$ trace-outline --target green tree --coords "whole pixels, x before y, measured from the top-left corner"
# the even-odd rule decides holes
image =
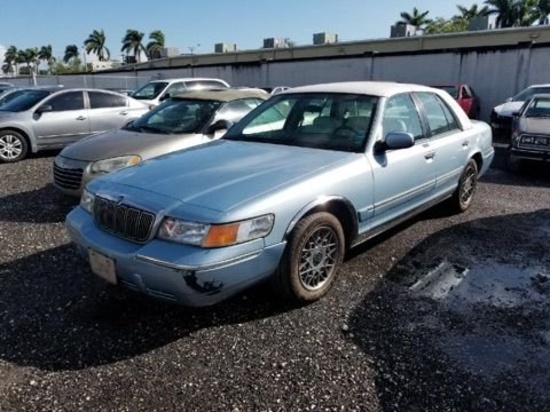
[[[78,47],[74,44],[70,45],[67,45],[65,51],[63,59],[63,62],[67,64],[71,61],[79,57],[79,52]]]
[[[146,49],[147,54],[150,59],[155,58],[160,58],[161,51],[165,46],[165,37],[164,33],[160,30],[155,30],[149,34],[150,42],[147,44]]]
[[[477,17],[486,16],[490,9],[486,6],[481,7],[476,4],[472,4],[469,8],[461,5],[457,5],[457,8],[460,14],[454,17],[457,18],[463,19],[469,22],[471,20]]]
[[[122,41],[123,47],[122,45],[121,51],[129,54],[133,54],[138,62],[142,61],[141,60],[141,52],[147,53],[147,52],[142,42],[143,41],[144,33],[132,29],[128,29]]]
[[[467,31],[468,27],[468,21],[462,18],[454,17],[450,19],[446,19],[442,17],[437,17],[428,23],[425,28],[425,33],[428,34],[449,33],[462,32]]]
[[[432,21],[426,17],[429,15],[429,11],[421,12],[414,6],[412,13],[404,12],[400,12],[401,20],[397,23],[401,23],[408,24],[414,26],[419,29],[424,29],[427,24]]]
[[[538,19],[538,23],[541,25],[546,25],[550,24],[550,0],[539,0],[536,6],[535,7],[534,14],[537,19]]]
[[[25,73],[31,74],[38,71],[39,62],[40,62],[38,55],[40,54],[38,48],[26,48],[28,49],[18,51],[18,59],[17,57],[18,62],[26,64],[26,69],[23,71],[20,70],[20,73],[24,72]]]
[[[100,61],[108,61],[110,58],[110,53],[109,49],[105,45],[106,41],[106,37],[102,28],[100,31],[94,30],[84,42],[85,49],[87,54],[95,53]]]
[[[17,73],[18,54],[18,50],[17,47],[12,45],[13,46],[9,46],[4,56],[4,64],[6,67],[7,71],[2,70],[7,74],[13,74]]]
[[[535,22],[538,18],[537,11],[539,0],[485,0],[485,4],[489,7],[487,14],[496,14],[497,16],[496,22],[498,26],[503,28],[523,26],[529,26]]]
[[[42,46],[38,54],[38,58],[46,63],[48,67],[48,73],[50,74],[54,73],[55,62],[56,60],[53,54],[52,46],[50,45],[46,45],[48,46]]]

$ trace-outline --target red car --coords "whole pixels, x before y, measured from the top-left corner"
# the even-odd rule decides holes
[[[480,107],[480,103],[479,98],[474,91],[472,87],[466,84],[459,84],[457,85],[448,85],[432,86],[446,91],[456,100],[468,116],[472,119],[476,119],[479,117]]]

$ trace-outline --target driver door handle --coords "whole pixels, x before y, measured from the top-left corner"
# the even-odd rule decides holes
[[[123,111],[119,113],[120,115],[125,116],[128,114],[128,111]]]
[[[424,157],[425,157],[425,159],[429,160],[434,158],[436,154],[435,155],[435,151],[429,151],[431,152],[427,152]]]
[[[81,121],[86,120],[86,117],[82,116],[80,116],[76,118],[76,120]]]

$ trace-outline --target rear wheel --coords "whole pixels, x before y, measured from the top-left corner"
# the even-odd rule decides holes
[[[16,162],[23,159],[27,155],[28,149],[28,145],[26,140],[24,136],[18,132],[10,130],[4,130],[0,132],[0,161],[5,162]]]
[[[464,212],[470,207],[477,187],[478,171],[477,163],[474,159],[470,159],[463,171],[457,188],[451,199],[451,203],[454,209],[458,212]]]
[[[345,243],[343,229],[337,218],[328,213],[322,212],[310,215],[298,222],[291,235],[286,249],[274,278],[274,282],[278,292],[288,299],[297,303],[308,303],[319,299],[329,291],[336,277],[337,271],[343,259],[345,251]]]

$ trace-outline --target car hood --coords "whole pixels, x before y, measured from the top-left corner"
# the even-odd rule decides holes
[[[188,136],[195,136],[191,134],[166,135],[162,134],[144,133],[120,129],[116,129],[107,132],[87,137],[76,142],[68,146],[61,152],[61,156],[76,160],[89,161],[93,161],[127,155],[142,155],[155,147],[170,146],[170,143],[177,141]]]
[[[516,101],[512,101],[514,102],[508,102],[495,107],[494,110],[498,115],[506,117],[512,117],[512,113],[518,111],[522,106],[524,102]]]
[[[115,183],[170,197],[190,205],[226,212],[243,203],[267,194],[294,181],[304,179],[357,154],[351,153],[259,143],[227,141],[222,140],[156,158],[142,164],[107,175],[100,179],[104,183]]]
[[[524,133],[540,134],[549,135],[550,133],[550,118],[521,118],[520,130]]]

